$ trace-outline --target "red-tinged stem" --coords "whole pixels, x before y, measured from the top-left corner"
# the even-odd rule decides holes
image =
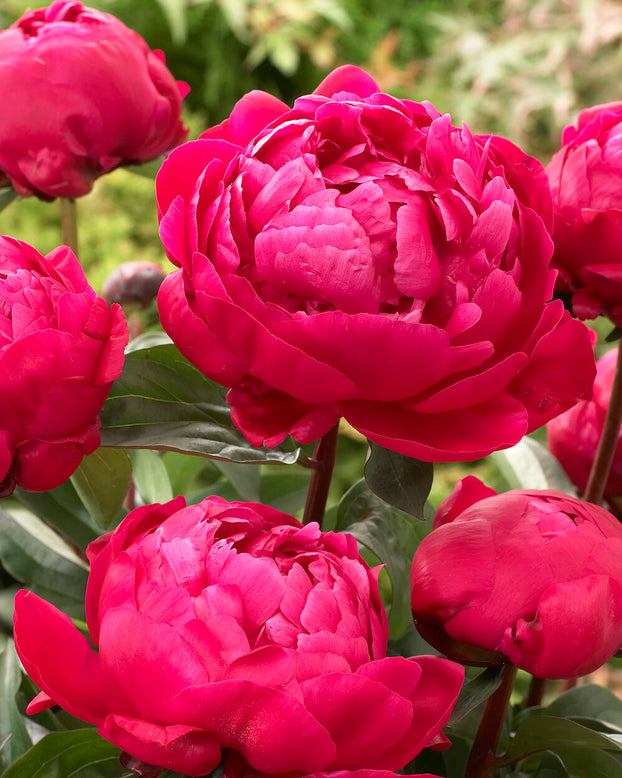
[[[61,225],[62,243],[70,247],[76,256],[78,256],[78,237],[77,214],[77,204],[75,199],[71,198],[60,198],[61,210]]]
[[[544,679],[533,676],[530,683],[527,696],[525,702],[525,708],[540,706],[542,703],[547,683],[546,679]]]
[[[506,709],[509,702],[516,675],[516,667],[506,664],[501,684],[489,698],[484,711],[471,751],[464,778],[494,778],[494,770],[492,766],[495,757],[495,753],[501,732]]]
[[[583,499],[587,502],[600,504],[602,500],[617,445],[620,428],[622,421],[622,338],[618,346],[618,357],[611,394],[604,425],[595,458],[593,462]]]
[[[303,519],[303,524],[308,524],[313,521],[318,522],[321,528],[326,505],[335,459],[339,425],[337,424],[317,441],[310,464],[313,468],[310,479]]]

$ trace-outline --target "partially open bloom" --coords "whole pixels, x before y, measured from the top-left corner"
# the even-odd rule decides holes
[[[476,664],[510,663],[542,678],[567,678],[587,674],[607,662],[622,644],[622,526],[611,514],[601,508],[557,492],[516,490],[498,495],[471,476],[459,483],[437,512],[432,533],[423,540],[414,557],[411,576],[413,614],[418,629],[430,643],[448,655]]]
[[[561,292],[572,293],[572,310],[581,319],[595,318],[600,314],[606,315],[618,326],[622,326],[622,212],[622,101],[592,107],[580,112],[576,126],[567,126],[562,135],[562,148],[555,155],[547,167],[555,209],[554,228],[555,251],[553,261],[560,271],[558,287]]]
[[[617,359],[618,348],[614,348],[598,360],[592,399],[579,402],[571,409],[548,423],[547,428],[548,448],[558,460],[573,483],[581,492],[585,490],[602,432],[610,400]],[[620,430],[614,457],[604,493],[605,497],[609,498],[622,495],[622,430]]]
[[[349,66],[333,72],[312,95],[299,98],[292,109],[263,92],[251,92],[237,104],[229,120],[171,153],[156,179],[161,236],[170,259],[181,268],[167,277],[159,293],[160,320],[183,354],[211,378],[232,388],[228,395],[233,420],[252,444],[273,446],[290,434],[303,444],[321,437],[342,417],[376,443],[411,456],[431,461],[474,459],[511,444],[590,393],[595,368],[587,331],[563,311],[561,301],[551,302],[555,273],[549,269],[551,196],[542,165],[502,138],[473,136],[467,127],[457,128],[431,106],[383,95],[368,74]]]
[[[61,246],[45,257],[23,242],[0,235],[0,493],[4,496],[11,493],[17,484],[28,490],[43,491],[56,487],[70,477],[85,455],[96,449],[100,442],[98,416],[113,382],[121,373],[128,334],[124,316],[119,306],[108,307],[89,285],[78,261],[69,248]]]
[[[49,7],[27,12],[0,36],[0,182],[11,183],[22,196],[35,195],[43,199],[72,198],[88,193],[97,177],[123,164],[138,163],[157,158],[185,139],[187,133],[180,120],[181,101],[187,90],[186,85],[176,81],[165,65],[162,52],[152,51],[141,37],[113,16],[84,6],[75,0],[56,0]]]
[[[64,614],[31,593],[23,591],[15,598],[15,645],[27,671],[43,691],[28,708],[31,713],[56,703],[74,715],[98,726],[103,736],[139,760],[194,776],[207,774],[221,762],[221,748],[234,753],[254,771],[273,773],[371,769],[396,770],[406,765],[424,746],[435,744],[459,693],[464,669],[440,657],[387,657],[387,622],[377,586],[377,570],[371,570],[359,556],[354,537],[339,533],[321,533],[315,523],[304,527],[293,518],[263,505],[227,502],[213,496],[187,508],[182,497],[163,505],[146,506],[133,510],[115,531],[89,545],[91,568],[85,601],[90,637],[99,654]]]

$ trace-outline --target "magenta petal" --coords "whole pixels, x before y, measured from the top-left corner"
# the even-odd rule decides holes
[[[355,66],[351,65],[344,65],[333,70],[316,88],[313,93],[331,98],[335,94],[341,92],[350,92],[362,98],[364,98],[381,91],[377,83],[366,72]]]
[[[334,674],[311,679],[301,684],[306,709],[329,731],[337,749],[336,759],[330,764],[331,768],[347,767],[354,768],[367,765],[376,760],[382,761],[382,755],[408,731],[412,721],[412,706],[409,700],[380,683],[370,679],[359,673],[345,675]],[[395,769],[402,767],[404,763],[385,762],[385,766]]]
[[[121,749],[146,763],[173,770],[189,776],[202,776],[211,772],[219,764],[221,757],[220,743],[209,733],[190,726],[181,725],[164,726],[137,719],[111,714],[98,729],[99,734]]]
[[[31,592],[21,590],[15,597],[14,630],[16,650],[26,670],[35,683],[58,704],[74,716],[94,724],[99,724],[106,716],[107,700],[106,683],[97,654],[93,652],[86,638],[79,632],[66,615]]]
[[[546,590],[539,601],[536,618],[531,623],[521,619],[512,628],[508,628],[498,648],[516,665],[541,678],[564,678],[591,673],[607,661],[622,644],[622,588],[617,581],[604,575],[589,575],[582,579],[555,584]]]
[[[171,701],[168,715],[174,720],[187,721],[214,734],[223,748],[236,749],[256,769],[271,773],[281,773],[293,770],[305,772],[323,769],[335,759],[335,747],[328,732],[294,697],[276,690],[257,685],[247,680],[230,680],[199,687],[188,688]]]
[[[229,120],[229,130],[233,141],[241,146],[245,146],[269,124],[280,117],[289,110],[289,106],[268,93],[258,90],[253,90],[247,94],[236,103]]]

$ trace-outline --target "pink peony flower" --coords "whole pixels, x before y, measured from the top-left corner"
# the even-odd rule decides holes
[[[97,177],[121,165],[155,159],[185,139],[187,133],[180,120],[181,101],[187,90],[187,85],[176,81],[165,66],[163,52],[151,51],[143,39],[113,16],[87,7],[74,0],[56,0],[50,7],[28,12],[0,35],[0,176],[23,196],[35,195],[48,200],[57,197],[71,198],[87,194]]]
[[[334,71],[313,94],[298,99],[292,109],[263,92],[251,92],[238,103],[228,121],[172,152],[156,179],[162,239],[170,259],[181,268],[165,279],[159,295],[160,320],[183,354],[212,379],[228,386],[233,420],[252,444],[273,446],[290,434],[305,444],[325,434],[342,417],[376,443],[410,456],[432,461],[474,459],[509,445],[589,394],[595,371],[588,333],[551,298],[555,274],[548,268],[552,247],[547,228],[552,208],[544,168],[505,139],[473,136],[467,128],[456,128],[431,106],[383,95],[368,74],[350,66]]]
[[[293,518],[263,505],[228,502],[211,496],[198,505],[185,506],[184,499],[133,510],[115,531],[91,544],[87,552],[92,565],[85,601],[91,642],[100,648],[97,654],[65,615],[30,592],[18,593],[15,608],[15,641],[23,666],[43,691],[28,707],[32,713],[56,703],[74,715],[98,726],[100,734],[141,761],[195,776],[211,772],[221,761],[221,748],[236,753],[256,771],[272,773],[370,769],[395,770],[407,764],[423,747],[435,742],[458,696],[464,669],[439,657],[387,657],[387,624],[377,585],[378,568],[371,571],[358,554],[355,538],[346,534],[321,533],[315,524],[304,527]]]
[[[560,270],[558,285],[560,292],[572,292],[572,308],[580,319],[590,319],[604,313],[618,326],[622,326],[622,257],[619,250],[622,240],[622,101],[593,107],[580,112],[576,126],[567,126],[562,135],[562,149],[556,153],[547,167],[555,209],[554,232],[555,248],[554,263]]]
[[[61,246],[45,257],[23,242],[0,236],[0,421],[0,495],[9,495],[17,484],[28,490],[43,491],[56,487],[70,477],[85,455],[95,450],[100,442],[98,415],[114,380],[121,374],[128,334],[124,316],[119,306],[108,307],[88,284],[81,266],[69,248]]]
[[[559,679],[588,674],[610,659],[622,644],[622,526],[611,514],[601,508],[557,492],[516,490],[498,495],[472,476],[461,481],[438,509],[432,533],[423,540],[414,557],[411,574],[412,605],[416,626],[427,641],[449,656],[476,664],[511,663],[539,677]]]
[[[547,428],[548,448],[558,460],[575,486],[583,493],[585,489],[602,432],[611,394],[617,359],[617,349],[612,349],[597,361],[597,370],[592,399],[579,402],[571,409],[548,423]],[[620,430],[613,462],[604,493],[608,499],[622,494],[622,430]]]

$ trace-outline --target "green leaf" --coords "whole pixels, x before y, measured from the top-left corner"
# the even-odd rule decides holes
[[[8,640],[6,645],[0,656],[0,739],[4,744],[0,751],[0,768],[12,762],[31,747],[32,743],[25,726],[15,700],[21,683],[22,677],[19,660],[15,651],[13,640]]]
[[[338,507],[336,527],[352,534],[379,559],[384,563],[391,582],[391,603],[388,616],[391,640],[397,640],[406,633],[412,625],[410,597],[410,570],[414,553],[420,542],[431,530],[431,522],[415,519],[411,516],[388,505],[370,491],[365,480],[360,480],[343,497]]]
[[[137,449],[130,452],[134,483],[141,497],[145,503],[164,503],[172,500],[174,496],[167,470],[161,458],[156,452],[146,449]]]
[[[463,687],[457,702],[453,709],[448,726],[453,727],[486,700],[499,686],[502,680],[504,672],[504,666],[487,668],[472,679],[465,683]]]
[[[0,562],[11,576],[73,617],[84,618],[84,598],[89,567],[64,540],[36,516],[23,509],[15,509],[10,513],[0,508]]]
[[[83,460],[70,479],[83,504],[96,524],[104,530],[111,529],[120,512],[132,478],[132,467],[128,454],[120,449],[108,448],[99,448]]]
[[[622,764],[610,754],[600,750],[575,748],[571,747],[560,750],[558,754],[571,778],[622,778]]]
[[[546,490],[550,488],[576,497],[576,490],[559,463],[551,453],[533,438],[525,437],[516,446],[502,451],[494,452],[491,457],[512,489]]]
[[[253,502],[259,502],[260,498],[259,492],[260,486],[260,469],[255,466],[215,460],[214,464],[235,490],[242,500]],[[289,474],[285,475],[280,476],[286,480]]]
[[[101,531],[93,522],[69,480],[60,486],[47,492],[38,493],[26,491],[16,488],[14,495],[30,512],[44,519],[46,523],[54,525],[62,534],[75,542],[79,547],[84,549],[89,543],[100,535]]]
[[[300,449],[291,445],[284,445],[271,449],[252,447],[231,421],[230,410],[225,398],[227,390],[204,376],[169,343],[128,351],[121,377],[114,384],[100,416],[102,421],[102,445],[108,447],[164,449],[205,456],[226,461],[246,463],[274,462],[288,464],[296,462],[300,455]]]
[[[119,764],[120,750],[104,739],[91,729],[86,729],[69,732],[59,732],[48,734],[3,772],[1,778],[129,778],[133,775]]]
[[[618,745],[605,735],[583,726],[569,719],[551,716],[537,715],[524,720],[518,727],[503,758],[503,764],[512,764],[533,754],[545,751],[551,751],[560,755],[570,748],[622,752]]]
[[[598,721],[611,728],[622,732],[622,701],[615,694],[605,687],[591,684],[584,686],[576,687],[555,699],[545,710],[546,714],[568,718],[583,718]]]
[[[365,479],[372,492],[389,504],[419,519],[424,519],[424,507],[432,486],[433,474],[433,464],[422,462],[384,448],[370,441],[370,454],[365,466]]]

